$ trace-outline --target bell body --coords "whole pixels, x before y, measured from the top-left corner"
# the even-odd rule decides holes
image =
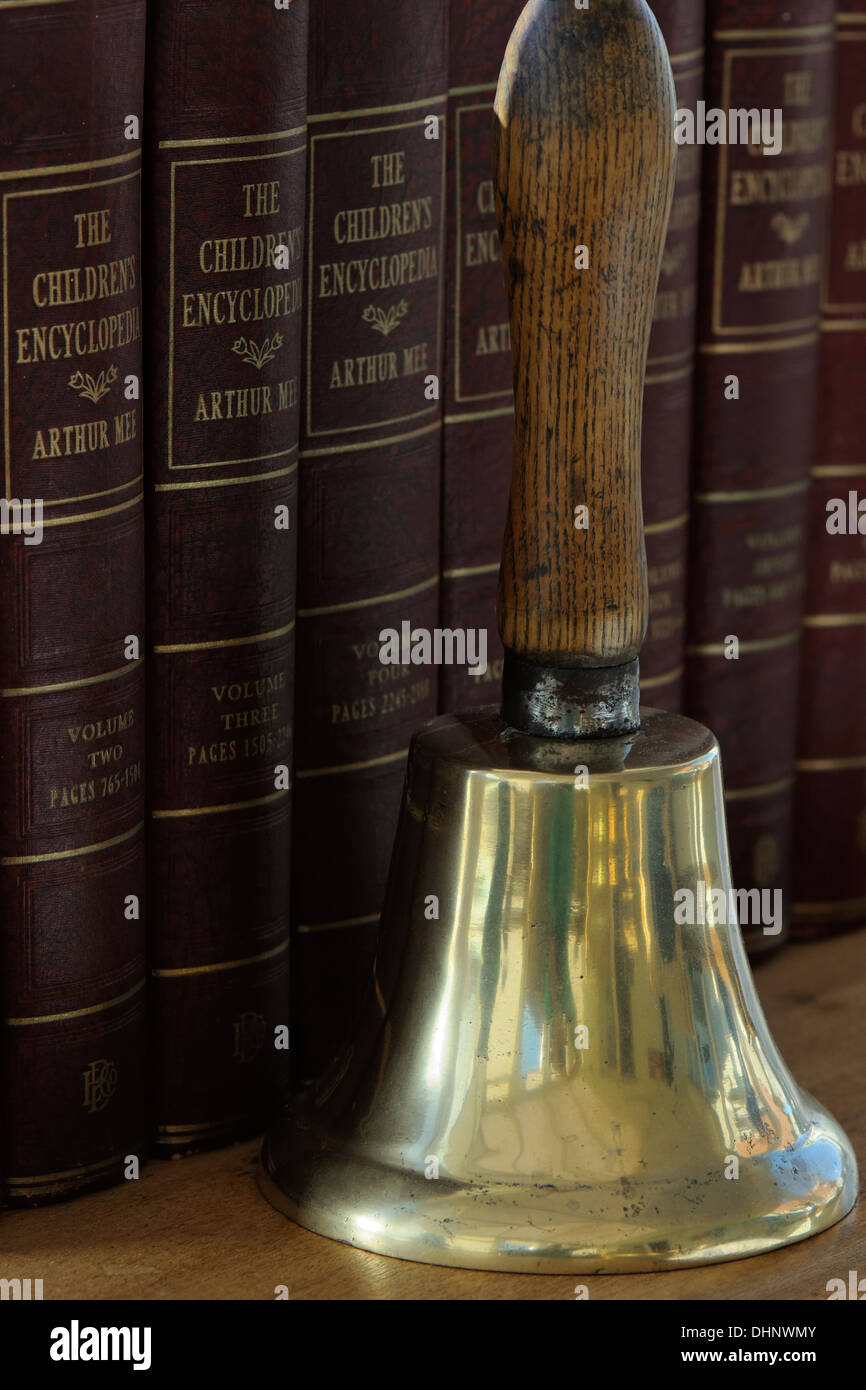
[[[375,970],[362,1032],[317,1090],[298,1098],[265,1142],[262,1185],[269,1200],[305,1227],[369,1250],[429,1263],[493,1270],[564,1272],[646,1271],[739,1258],[804,1238],[840,1220],[856,1199],[857,1167],[847,1139],[831,1116],[796,1084],[776,1049],[756,996],[732,899],[718,746],[709,731],[685,718],[643,709],[641,730],[629,737],[569,743],[527,737],[505,727],[494,710],[432,721],[413,740]]]

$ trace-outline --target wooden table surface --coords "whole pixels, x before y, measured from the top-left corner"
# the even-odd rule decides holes
[[[816,1238],[759,1257],[708,1267],[654,1274],[585,1277],[499,1274],[450,1270],[367,1254],[299,1229],[265,1203],[254,1182],[260,1143],[250,1141],[218,1152],[174,1162],[154,1161],[144,1166],[139,1180],[58,1207],[4,1214],[0,1220],[0,1274],[43,1279],[44,1299],[274,1299],[277,1285],[286,1285],[292,1300],[524,1300],[573,1299],[575,1283],[586,1283],[591,1300],[827,1300],[826,1281],[856,1270],[866,1278],[866,1203],[861,1201],[847,1218]],[[796,1079],[825,1103],[847,1130],[866,1174],[866,933],[860,932],[816,944],[798,944],[756,969],[756,981],[772,1032]]]

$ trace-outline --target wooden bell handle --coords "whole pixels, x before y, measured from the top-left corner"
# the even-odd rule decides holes
[[[515,390],[514,465],[499,587],[498,621],[506,653],[503,713],[515,726],[550,736],[599,736],[637,727],[637,657],[648,623],[648,595],[640,480],[643,385],[654,301],[675,176],[675,93],[667,49],[645,0],[590,0],[588,9],[577,9],[574,0],[529,0],[508,44],[495,99],[493,172],[510,318]]]

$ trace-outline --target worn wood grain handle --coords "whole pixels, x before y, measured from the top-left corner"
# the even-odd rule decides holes
[[[504,646],[520,661],[553,668],[611,668],[634,662],[645,634],[649,609],[639,476],[643,385],[654,300],[675,175],[675,94],[668,55],[656,22],[643,0],[589,0],[589,9],[577,9],[573,0],[530,0],[507,46],[495,102],[493,167],[504,268],[509,299],[515,392],[514,466],[499,588],[498,619]]]

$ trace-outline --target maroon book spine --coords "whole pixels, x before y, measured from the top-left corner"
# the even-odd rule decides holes
[[[0,533],[0,993],[3,1019],[0,1118],[5,1198],[12,1205],[54,1200],[136,1174],[145,1138],[144,774],[144,579],[142,479],[140,198],[145,6],[142,0],[69,0],[61,5],[5,3],[0,10],[0,209],[2,220],[2,437],[4,484]]]
[[[352,7],[343,0],[317,0],[311,12],[306,334],[299,499],[297,750],[296,757],[293,922],[293,1064],[299,1077],[319,1070],[351,1029],[372,958],[411,731],[437,711],[438,673],[433,666],[381,663],[381,631],[436,627],[438,613],[440,456],[442,423],[442,269],[448,0],[410,6],[399,0]]]
[[[502,58],[512,30],[523,7],[524,0],[451,0],[450,11],[446,224],[445,323],[445,409],[442,448],[442,578],[439,619],[444,628],[487,630],[487,671],[475,676],[464,666],[444,666],[440,675],[440,709],[451,711],[499,701],[503,653],[497,630],[495,605],[506,508],[511,476],[513,433],[512,367],[508,316],[494,203],[491,164],[492,107]]]
[[[823,286],[819,425],[809,513],[810,560],[804,623],[798,763],[795,805],[793,926],[795,935],[820,934],[866,922],[866,737],[862,716],[866,669],[866,0],[842,0],[837,18],[834,183],[829,251]]]
[[[289,876],[298,458],[306,141],[306,3],[296,0],[285,10],[254,0],[223,0],[205,5],[184,0],[157,0],[149,6],[147,188],[149,425],[148,448],[149,840],[150,926],[156,1150],[166,1156],[224,1142],[266,1120],[288,1078]]]
[[[704,162],[697,418],[693,483],[686,711],[714,729],[722,748],[734,882],[738,888],[780,891],[787,919],[790,911],[791,823],[808,493],[816,421],[819,305],[830,183],[830,117],[833,62],[833,0],[712,0],[708,8],[707,110],[783,112],[782,152],[771,154],[774,120],[769,122],[766,142],[707,145]],[[785,934],[772,923],[742,923],[747,943],[755,954],[780,944]]]
[[[641,689],[645,704],[675,711],[681,709],[685,654],[685,622],[696,322],[702,146],[688,145],[679,147],[675,193],[657,293],[645,384],[642,444],[642,480],[650,601],[649,627],[641,653]],[[678,108],[695,111],[704,89],[704,8],[693,0],[649,0],[668,47],[676,85]]]

